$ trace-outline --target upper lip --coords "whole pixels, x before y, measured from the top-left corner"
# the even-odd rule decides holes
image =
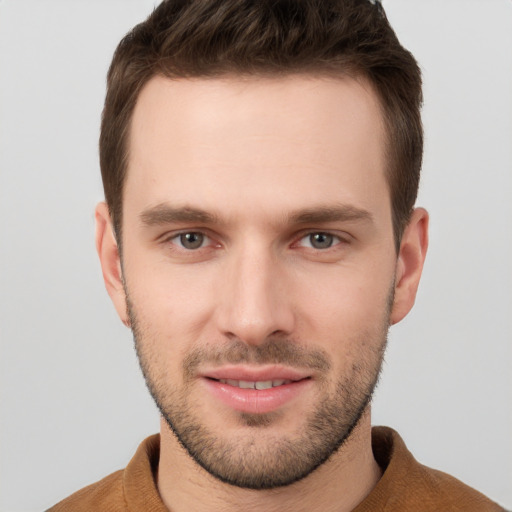
[[[257,382],[279,380],[287,380],[296,381],[311,377],[311,374],[301,370],[278,365],[253,366],[247,365],[225,365],[225,366],[213,368],[200,372],[200,376],[217,380],[224,379],[253,382]]]

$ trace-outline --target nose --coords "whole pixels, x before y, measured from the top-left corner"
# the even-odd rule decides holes
[[[283,263],[269,250],[248,249],[233,255],[226,264],[226,268],[219,289],[221,290],[216,313],[218,328],[225,337],[236,338],[250,345],[261,344],[271,336],[288,336],[292,333],[295,323],[291,297],[286,283],[287,279],[287,273]]]

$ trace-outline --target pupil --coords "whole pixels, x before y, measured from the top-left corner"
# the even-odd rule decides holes
[[[313,247],[319,249],[323,249],[331,247],[333,240],[333,236],[326,233],[318,233],[311,235],[310,240]]]
[[[204,238],[202,234],[198,233],[186,233],[181,235],[180,240],[183,246],[188,249],[196,249],[201,247]]]

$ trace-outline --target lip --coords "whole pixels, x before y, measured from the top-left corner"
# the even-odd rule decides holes
[[[273,412],[294,401],[310,387],[312,383],[311,375],[295,369],[273,365],[260,367],[238,366],[227,366],[213,369],[203,372],[200,377],[207,391],[214,399],[219,401],[232,410],[253,414],[261,414]],[[263,390],[245,389],[218,381],[225,380],[248,381],[253,382],[282,380],[293,381],[282,385]]]
[[[311,373],[306,372],[296,369],[279,365],[265,365],[261,366],[237,365],[228,365],[220,367],[207,369],[204,369],[199,376],[217,380],[223,379],[252,381],[285,380],[299,381],[306,378],[311,377]]]

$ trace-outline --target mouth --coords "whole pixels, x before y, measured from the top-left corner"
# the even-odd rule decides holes
[[[233,410],[251,414],[262,414],[272,412],[282,408],[300,399],[312,385],[313,380],[312,376],[290,368],[275,367],[259,368],[237,367],[226,367],[218,369],[213,369],[204,373],[201,379],[213,400]]]
[[[242,389],[249,389],[264,390],[285,385],[290,384],[295,381],[287,379],[283,379],[260,381],[247,381],[243,380],[223,379],[219,379],[218,382],[232,386]]]

